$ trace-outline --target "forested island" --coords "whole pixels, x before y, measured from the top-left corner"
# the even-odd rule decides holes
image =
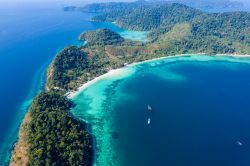
[[[42,92],[34,99],[20,129],[19,136],[19,140],[15,147],[15,150],[12,156],[10,165],[61,165],[59,166],[68,165],[79,165],[88,166],[92,164],[93,160],[93,141],[91,135],[86,130],[86,124],[72,117],[68,110],[73,107],[73,103],[63,96],[54,92]]]
[[[104,4],[96,4],[96,8],[105,12],[93,18],[94,21],[105,21],[114,22],[119,26],[126,29],[137,30],[149,30],[149,42],[145,43],[139,42],[134,42],[124,39],[118,34],[106,29],[99,29],[95,31],[87,32],[80,35],[79,39],[87,42],[86,45],[79,47],[70,47],[66,48],[58,54],[51,66],[48,78],[48,89],[56,88],[61,90],[64,94],[68,91],[75,90],[82,84],[94,78],[107,72],[111,69],[122,67],[126,63],[131,63],[170,55],[181,54],[204,53],[212,55],[219,54],[249,54],[250,50],[250,13],[244,12],[239,12],[216,14],[206,13],[201,11],[181,4],[149,5],[142,6],[141,3],[131,3],[127,8],[123,7],[128,3],[111,3],[110,5],[102,6]],[[69,59],[74,61],[68,63]],[[92,11],[93,5],[90,11]]]
[[[92,165],[93,155],[93,144],[92,137],[88,132],[85,123],[74,118],[69,111],[74,105],[67,97],[68,92],[75,91],[83,84],[113,69],[122,67],[126,64],[172,55],[183,54],[205,53],[210,55],[221,54],[250,54],[250,13],[245,12],[217,13],[207,13],[181,4],[173,3],[148,5],[148,3],[143,4],[141,1],[134,3],[119,3],[97,4],[84,7],[84,11],[101,13],[93,18],[94,21],[101,21],[114,22],[119,26],[126,29],[135,30],[145,30],[149,31],[148,42],[133,41],[122,38],[119,34],[108,29],[99,29],[80,34],[79,39],[86,41],[87,44],[80,46],[68,46],[59,52],[49,67],[47,74],[46,90],[37,96],[34,100],[26,116],[20,129],[19,139],[14,149],[10,165]]]

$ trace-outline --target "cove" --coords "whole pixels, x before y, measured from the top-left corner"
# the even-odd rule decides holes
[[[129,165],[133,166],[142,165],[147,166],[160,165],[191,166],[219,166],[223,165],[232,166],[236,166],[240,165],[245,166],[250,164],[249,154],[250,156],[250,135],[249,131],[250,121],[250,104],[248,100],[250,96],[250,61],[248,58],[222,57],[214,57],[202,55],[194,56],[180,56],[145,62],[136,65],[132,65],[124,68],[114,75],[107,76],[100,79],[86,88],[73,98],[76,105],[72,112],[76,117],[88,122],[90,125],[90,130],[95,137],[96,143],[96,165],[105,166],[124,166]],[[154,111],[148,111],[147,105],[151,106]],[[151,125],[147,124],[147,118],[151,118]]]

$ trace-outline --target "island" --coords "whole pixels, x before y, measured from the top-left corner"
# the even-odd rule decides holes
[[[167,3],[163,5],[156,4],[152,5],[137,2],[133,3],[114,3],[106,5],[102,4],[94,4],[83,9],[89,12],[100,12],[98,16],[93,17],[93,21],[100,21],[115,22],[116,25],[126,29],[135,30],[144,30],[149,31],[148,42],[144,42],[134,41],[122,38],[119,34],[109,29],[98,29],[80,34],[79,39],[87,43],[81,46],[68,46],[58,53],[49,67],[47,71],[47,78],[45,92],[41,92],[34,100],[22,123],[19,133],[19,137],[12,154],[10,165],[84,165],[89,166],[93,164],[95,147],[92,135],[88,131],[87,124],[74,118],[70,112],[70,110],[74,105],[67,96],[71,93],[78,90],[80,86],[89,81],[114,69],[120,68],[132,63],[173,55],[202,53],[211,55],[222,54],[250,54],[250,13],[244,12],[216,13],[208,13],[177,3]]]
[[[86,123],[80,121],[72,117],[69,111],[73,104],[72,102],[63,96],[54,92],[42,92],[34,99],[27,114],[26,115],[19,132],[19,140],[15,146],[15,151],[13,152],[10,165],[80,165],[87,166],[92,164],[93,160],[93,138],[86,130]]]

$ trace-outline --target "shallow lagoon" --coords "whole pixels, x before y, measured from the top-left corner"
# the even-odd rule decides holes
[[[249,132],[250,120],[250,104],[248,100],[250,96],[250,60],[246,59],[226,57],[193,56],[179,57],[169,58],[143,63],[139,65],[127,67],[118,75],[101,80],[90,86],[74,98],[77,107],[72,111],[75,116],[90,123],[92,132],[96,137],[96,157],[97,165],[106,166],[114,165],[117,166],[129,165],[134,166],[140,165],[149,166],[155,165],[198,166],[202,165],[207,166],[219,166],[223,165],[232,166],[246,166],[250,164],[250,160],[248,156],[250,155],[250,136]],[[148,104],[154,108],[151,113],[146,109]],[[151,125],[147,125],[147,118],[153,119]]]
[[[115,23],[106,22],[102,23],[104,22],[92,22],[100,26],[103,26],[104,27],[108,25],[110,29],[111,29],[118,33],[123,37],[127,39],[138,41],[146,42],[148,41],[147,34],[148,36],[148,31],[134,31],[126,30],[116,26]]]

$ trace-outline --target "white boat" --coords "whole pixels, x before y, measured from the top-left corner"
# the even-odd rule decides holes
[[[152,108],[149,104],[148,106],[148,110],[151,111],[152,111]]]
[[[237,143],[239,146],[243,146],[243,144],[239,141],[237,141]]]
[[[148,126],[151,122],[151,119],[149,117],[148,120]]]

